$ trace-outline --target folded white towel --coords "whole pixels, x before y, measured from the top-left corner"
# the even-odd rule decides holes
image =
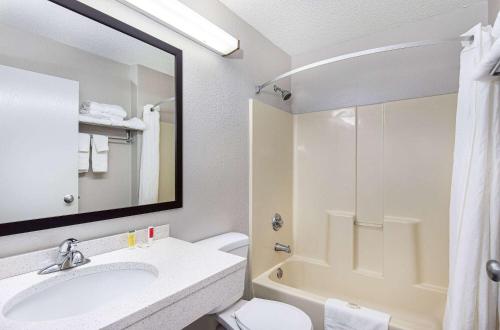
[[[94,134],[93,137],[93,147],[95,147],[97,152],[102,152],[109,151],[108,140],[108,136]]]
[[[88,134],[83,133],[79,133],[79,141],[78,152],[79,156],[78,165],[78,169],[79,173],[83,173],[88,172],[89,168],[89,162],[90,140],[90,135]]]
[[[144,122],[140,119],[136,117],[132,118],[128,120],[118,121],[113,121],[109,119],[101,118],[97,118],[87,115],[79,114],[79,122],[86,124],[93,124],[109,126],[127,128],[138,130],[145,130],[146,126]]]
[[[122,117],[111,114],[101,112],[97,110],[90,109],[86,115],[99,119],[107,119],[112,121],[121,122],[125,119]]]
[[[95,115],[98,113],[103,114],[107,114],[108,116],[112,116],[117,117],[122,119],[126,117],[127,115],[126,111],[122,107],[118,105],[100,103],[91,101],[84,101],[80,107],[80,114],[91,114]]]
[[[90,148],[90,135],[85,133],[79,133],[79,142],[78,151],[81,152],[89,152]]]
[[[93,134],[92,139],[92,172],[97,173],[107,172],[108,168],[108,153],[109,149],[108,142],[108,137],[100,135]]]
[[[366,308],[337,299],[328,299],[325,305],[325,317],[324,324],[325,330],[387,330],[389,326],[390,315],[381,312]]]
[[[126,120],[121,123],[124,127],[133,129],[138,130],[145,130],[146,128],[146,124],[140,119],[136,117],[135,117],[128,120]]]

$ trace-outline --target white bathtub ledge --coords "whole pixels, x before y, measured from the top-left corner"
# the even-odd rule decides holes
[[[286,267],[288,263],[298,262],[308,266],[308,263],[321,267],[325,267],[324,263],[310,262],[309,258],[304,258],[297,256],[292,257],[266,271],[253,279],[253,284],[254,292],[256,297],[265,299],[276,300],[296,306],[308,314],[312,321],[315,330],[324,330],[324,304],[329,297],[322,296],[306,290],[306,288],[294,287],[287,285],[286,281],[277,280],[275,275],[277,268],[282,267],[285,271],[285,277],[287,272]],[[399,311],[383,309],[379,309],[391,315],[389,330],[436,330],[440,329],[440,321],[429,315],[411,315]],[[355,302],[372,309],[378,309],[376,305],[363,303],[354,297],[348,297],[340,295],[336,295],[332,298]]]
[[[91,257],[91,263],[68,271],[42,275],[33,272],[0,280],[0,328],[4,330],[25,329],[56,330],[61,329],[94,329],[155,328],[155,325],[161,325],[163,329],[181,329],[193,321],[207,313],[228,297],[243,292],[246,259],[219,251],[204,249],[194,244],[172,238],[167,238],[153,242],[153,246],[146,248],[123,249]],[[32,322],[16,321],[4,317],[4,309],[9,300],[24,290],[50,279],[61,277],[70,277],[77,272],[93,267],[104,267],[118,263],[136,268],[137,263],[149,264],[157,270],[158,278],[139,292],[134,292],[125,299],[115,301],[82,315],[56,320]]]

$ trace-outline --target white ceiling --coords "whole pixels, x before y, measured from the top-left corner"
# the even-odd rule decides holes
[[[400,25],[419,21],[434,16],[450,12],[484,0],[251,0],[220,0],[225,5],[288,54],[293,56],[321,48],[325,46],[361,37],[369,34],[394,28]]]

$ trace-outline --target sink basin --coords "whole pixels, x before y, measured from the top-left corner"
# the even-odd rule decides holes
[[[86,313],[115,301],[123,301],[130,294],[132,299],[157,278],[158,272],[152,265],[140,263],[115,263],[65,271],[59,273],[55,276],[23,291],[11,299],[6,305],[3,312],[4,316],[10,319],[22,321],[44,321],[70,317]]]

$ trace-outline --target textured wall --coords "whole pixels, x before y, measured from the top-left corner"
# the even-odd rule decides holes
[[[242,51],[234,58],[224,58],[111,0],[84,0],[89,4],[147,32],[183,50],[184,62],[184,207],[180,209],[61,228],[4,237],[0,237],[0,257],[56,245],[64,239],[73,236],[79,239],[87,239],[104,236],[150,225],[171,223],[171,236],[191,241],[228,231],[248,232],[248,99],[254,96],[254,85],[290,69],[290,58],[270,42],[216,0],[203,1],[189,0],[186,4],[241,40]],[[289,107],[271,94],[263,94],[257,98],[287,111]],[[289,87],[288,83],[283,83],[284,87]]]

